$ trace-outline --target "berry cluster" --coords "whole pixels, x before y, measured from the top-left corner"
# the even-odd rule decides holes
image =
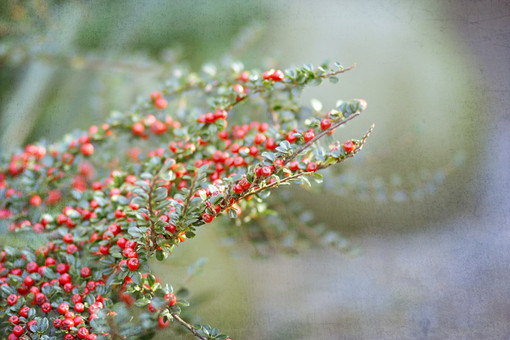
[[[104,125],[90,127],[87,132],[66,137],[63,142],[51,145],[29,145],[0,164],[0,219],[9,219],[9,230],[19,232],[29,230],[40,234],[45,241],[40,247],[21,249],[5,247],[0,256],[0,317],[6,337],[11,340],[32,338],[36,334],[69,339],[126,338],[141,331],[135,326],[121,328],[123,310],[120,306],[136,306],[146,308],[141,315],[143,332],[151,333],[156,325],[163,329],[172,319],[201,339],[227,339],[208,326],[193,327],[178,316],[187,302],[174,293],[171,286],[163,286],[151,273],[147,262],[153,257],[162,260],[169,256],[179,244],[194,237],[198,227],[211,222],[223,212],[236,219],[255,204],[252,198],[263,199],[263,193],[284,183],[294,181],[352,157],[361,149],[371,129],[362,139],[330,144],[326,150],[317,142],[361,113],[367,106],[363,99],[341,103],[336,109],[309,117],[304,124],[297,119],[285,119],[279,124],[253,120],[242,123],[235,122],[228,128],[228,120],[238,112],[238,107],[252,97],[264,100],[281,96],[281,110],[293,104],[289,90],[301,88],[313,80],[321,80],[345,72],[343,68],[325,74],[324,67],[313,72],[306,67],[295,71],[268,70],[262,73],[245,71],[219,79],[211,79],[205,89],[216,105],[212,110],[189,111],[185,118],[179,120],[167,112],[176,96],[192,88],[189,83],[155,92],[131,112],[124,114],[114,113]],[[204,77],[197,88],[208,82]],[[126,141],[133,146],[125,150]]]

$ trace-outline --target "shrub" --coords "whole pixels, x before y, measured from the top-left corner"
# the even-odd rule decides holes
[[[321,181],[320,171],[346,160],[360,151],[372,129],[358,139],[333,143],[331,136],[335,129],[359,115],[368,105],[359,99],[339,103],[336,108],[322,113],[299,104],[298,100],[303,87],[317,85],[326,79],[336,84],[339,75],[351,69],[339,65],[306,66],[285,70],[247,71],[237,62],[229,67],[219,68],[209,65],[200,73],[190,73],[177,69],[163,87],[141,100],[127,113],[114,112],[102,126],[91,126],[87,132],[73,132],[54,145],[43,143],[27,145],[24,150],[5,157],[0,164],[0,218],[9,220],[9,231],[37,233],[40,244],[22,248],[5,246],[0,255],[0,316],[2,336],[9,339],[96,339],[151,338],[158,329],[173,325],[182,326],[199,339],[227,339],[225,335],[207,325],[191,325],[181,317],[181,310],[189,304],[182,295],[157,279],[151,272],[149,261],[153,258],[163,262],[182,242],[191,242],[197,231],[222,215],[238,220],[245,215],[263,214],[268,205],[261,204],[273,189],[286,184],[308,182],[308,177]],[[268,112],[268,122],[248,119],[255,112]],[[319,142],[329,137],[329,143]]]

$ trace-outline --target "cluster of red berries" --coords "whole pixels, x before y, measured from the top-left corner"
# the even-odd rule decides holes
[[[213,123],[219,119],[223,119],[224,120],[227,118],[228,114],[226,110],[222,110],[218,109],[214,113],[210,112],[203,114],[200,115],[197,120],[198,123]],[[224,123],[226,128],[226,120]]]
[[[30,334],[36,316],[49,318],[55,329],[61,330],[66,339],[95,339],[90,323],[111,300],[98,292],[98,286],[104,286],[113,275],[123,274],[124,282],[106,288],[115,290],[126,304],[133,304],[134,297],[126,292],[128,287],[135,284],[129,275],[139,275],[152,251],[161,251],[186,240],[186,232],[194,230],[193,226],[212,222],[219,213],[231,209],[239,215],[255,192],[274,186],[280,181],[327,167],[329,163],[314,158],[311,153],[296,152],[290,159],[282,153],[273,153],[280,144],[291,145],[291,150],[304,149],[324,134],[334,132],[331,128],[335,120],[328,115],[312,128],[301,130],[289,123],[282,128],[270,129],[267,123],[254,121],[248,124],[234,125],[226,130],[228,111],[234,104],[199,115],[194,122],[200,132],[191,136],[183,135],[180,122],[163,114],[168,102],[160,92],[152,92],[149,104],[143,107],[150,111],[141,118],[138,112],[114,123],[91,127],[87,133],[63,144],[46,147],[29,144],[22,153],[12,155],[7,167],[0,169],[0,192],[7,198],[0,210],[0,218],[16,217],[9,226],[10,230],[30,228],[37,232],[54,231],[62,236],[35,251],[33,259],[28,253],[9,255],[4,251],[0,254],[0,284],[13,293],[6,297],[12,329],[9,339],[16,340]],[[105,171],[111,171],[110,164],[93,164],[96,151],[107,138],[123,135],[159,142],[159,147],[150,150],[131,152],[129,156],[135,165],[126,172],[115,170],[104,176]],[[202,198],[200,208],[193,211],[195,220],[187,224],[182,222],[186,216],[177,216],[194,197]],[[239,102],[258,90],[249,84],[230,84]],[[272,69],[261,74],[265,85],[282,81],[286,78],[282,71]],[[173,175],[156,179],[143,171],[156,171],[149,164],[157,164]],[[178,301],[173,293],[165,293],[166,308],[173,307]],[[347,154],[356,152],[356,141],[346,141],[342,147]],[[35,179],[34,184],[26,187],[15,181],[25,175]],[[62,209],[40,210],[65,199],[67,203]],[[205,171],[207,180],[195,184],[194,177],[200,171]],[[250,74],[245,70],[235,82],[250,82]],[[165,148],[161,144],[163,135],[172,140]],[[58,293],[50,298],[49,286],[57,288]],[[120,157],[113,157],[111,167],[116,168]],[[78,259],[84,259],[80,266],[71,267],[68,262],[79,263]],[[140,235],[130,234],[130,228],[141,230]],[[167,323],[160,317],[157,324],[163,328]],[[148,310],[155,313],[159,310],[149,303]],[[150,294],[152,288],[144,284],[143,291]],[[159,199],[152,197],[156,183]],[[183,198],[184,189],[189,189],[188,199]],[[62,184],[69,177],[70,189]],[[71,192],[70,187],[82,193]]]
[[[156,108],[160,109],[164,109],[167,107],[168,103],[168,102],[162,95],[159,91],[154,91],[156,92],[151,93],[150,98]]]
[[[9,295],[6,300],[8,306],[15,308],[20,304],[16,314],[12,314],[9,318],[9,322],[13,325],[12,331],[7,338],[14,340],[21,338],[25,334],[30,334],[31,328],[38,321],[29,317],[29,312],[34,310],[38,314],[49,316],[54,327],[66,331],[65,339],[85,339],[92,340],[96,339],[96,334],[90,332],[90,327],[85,324],[96,317],[96,312],[103,308],[104,298],[99,294],[95,295],[95,303],[91,304],[86,312],[83,298],[91,292],[95,291],[98,284],[105,285],[103,280],[96,281],[86,280],[91,274],[91,268],[83,267],[78,276],[73,276],[69,273],[70,265],[62,262],[57,263],[56,258],[60,258],[60,249],[55,243],[50,242],[45,246],[39,248],[36,253],[43,256],[37,258],[44,263],[24,260],[24,255],[22,258],[26,264],[22,267],[13,265],[8,255],[4,250],[0,254],[0,285],[10,287],[11,276],[23,278],[22,283],[16,288],[17,292]],[[60,286],[62,290],[74,304],[74,312],[70,310],[70,305],[65,302],[60,303],[55,313],[51,302],[43,291],[48,286]],[[50,270],[54,271],[60,276],[47,282],[45,273]],[[72,243],[72,236],[66,234],[62,240],[67,243]],[[72,292],[76,289],[81,290],[81,294]],[[18,264],[22,263],[18,260]]]
[[[281,70],[277,69],[271,69],[264,72],[263,71],[262,78],[265,80],[271,80],[275,82],[283,81],[285,77],[284,73]],[[248,71],[244,71],[239,75],[238,80],[242,82],[246,82],[250,81],[250,74]]]
[[[268,70],[263,73],[263,79],[267,80],[271,80],[276,82],[283,81],[284,79],[284,74],[281,70],[277,69],[278,70],[272,69]]]

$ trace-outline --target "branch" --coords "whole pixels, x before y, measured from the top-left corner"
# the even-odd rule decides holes
[[[189,193],[186,199],[183,210],[182,214],[183,218],[186,214],[189,207],[191,201],[194,195],[193,191],[195,187],[198,176],[197,177],[197,172],[195,171],[193,179],[191,186],[189,190]]]
[[[247,193],[239,197],[236,201],[240,201],[254,194],[256,194],[267,189],[278,186],[279,184],[284,183],[296,178],[306,175],[312,174],[317,171],[304,171],[284,178],[279,181],[267,185],[259,188],[253,191]],[[341,158],[339,158],[337,162],[332,164],[322,164],[318,166],[318,170],[327,168],[331,165],[341,163],[347,159],[352,157],[360,151],[364,145],[367,139],[373,130],[375,126],[374,123],[365,134],[360,141],[355,150]],[[348,118],[350,119],[354,118],[354,115]],[[317,137],[315,138],[309,142],[309,143],[315,140]],[[344,124],[347,120],[342,121]],[[340,123],[336,126],[341,125]],[[325,130],[324,132],[329,131]]]
[[[318,134],[312,139],[297,149],[296,150],[293,154],[286,159],[285,158],[284,164],[286,164],[294,159],[298,155],[319,139],[336,128],[346,123],[352,119],[360,115],[360,112],[358,112],[353,114],[347,118],[335,123],[329,128],[323,131]]]
[[[154,251],[157,247],[157,239],[155,227],[155,223],[151,217],[154,216],[154,213],[152,205],[152,195],[154,188],[154,187],[159,179],[159,169],[156,174],[153,178],[152,183],[149,189],[148,196],[148,208],[150,216],[149,215],[150,227],[150,239],[152,243],[152,245],[149,249],[150,251]]]
[[[203,340],[207,340],[207,338],[200,334],[194,329],[192,325],[189,324],[181,318],[180,317],[179,315],[174,312],[170,310],[169,311],[170,313],[175,320],[189,330],[193,335],[199,339]]]
[[[318,78],[325,79],[351,70],[356,67],[356,63],[351,66],[346,68],[341,68],[338,70],[333,72],[321,74],[315,78],[306,80],[308,81],[300,85],[296,80],[292,82],[282,82],[285,86],[281,91],[288,90],[295,87],[307,85],[307,82]],[[229,111],[235,106],[244,102],[251,96],[255,94],[270,91],[264,86],[259,86],[252,88],[251,93],[247,93],[239,100],[234,101],[236,102],[229,103],[220,107],[221,109]]]

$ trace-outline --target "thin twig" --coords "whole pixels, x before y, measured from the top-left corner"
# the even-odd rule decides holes
[[[265,190],[279,185],[279,184],[287,182],[291,180],[302,176],[312,174],[316,171],[304,171],[284,178],[279,181],[274,182],[267,185],[259,188],[253,191],[248,192],[237,199],[236,202],[245,199],[250,196],[258,193]],[[339,159],[335,164],[341,163],[347,159],[352,157],[360,151],[364,145],[367,139],[373,130],[375,125],[373,123],[372,125],[365,135],[362,138],[359,143],[354,150],[350,153]],[[318,166],[318,170],[327,168],[334,164],[322,164]],[[352,116],[349,118],[353,118]]]
[[[192,325],[189,324],[181,318],[180,317],[179,315],[170,310],[170,313],[175,320],[186,328],[196,337],[202,340],[207,340],[207,338],[200,334],[194,329]]]
[[[286,164],[291,161],[296,157],[303,151],[318,140],[319,139],[336,128],[346,123],[356,117],[360,115],[360,112],[356,112],[347,118],[335,123],[329,128],[323,131],[318,134],[312,139],[304,144],[295,151],[292,155],[285,159],[284,164]]]
[[[157,236],[155,228],[155,223],[151,217],[155,215],[154,214],[152,203],[152,194],[154,189],[154,185],[155,187],[159,178],[159,173],[160,169],[159,169],[153,179],[151,186],[149,187],[148,198],[148,204],[150,227],[150,239],[152,243],[152,245],[149,249],[150,251],[154,251],[157,247]]]
[[[191,186],[189,190],[189,193],[186,199],[183,209],[182,216],[184,217],[186,214],[189,207],[191,201],[194,195],[194,191],[193,193],[197,180],[198,176],[197,177],[197,172],[195,171],[193,179]]]
[[[251,92],[246,94],[241,98],[232,103],[222,106],[221,108],[228,111],[230,110],[235,106],[242,103],[248,99],[251,95],[268,91],[268,89],[264,86],[259,86],[253,88]],[[356,67],[356,63],[351,66],[346,68],[342,68],[336,71],[319,75],[318,78],[324,79],[349,71]],[[288,90],[297,86],[301,85],[305,85],[307,84],[300,84],[296,81],[282,84],[286,86],[281,90]]]

